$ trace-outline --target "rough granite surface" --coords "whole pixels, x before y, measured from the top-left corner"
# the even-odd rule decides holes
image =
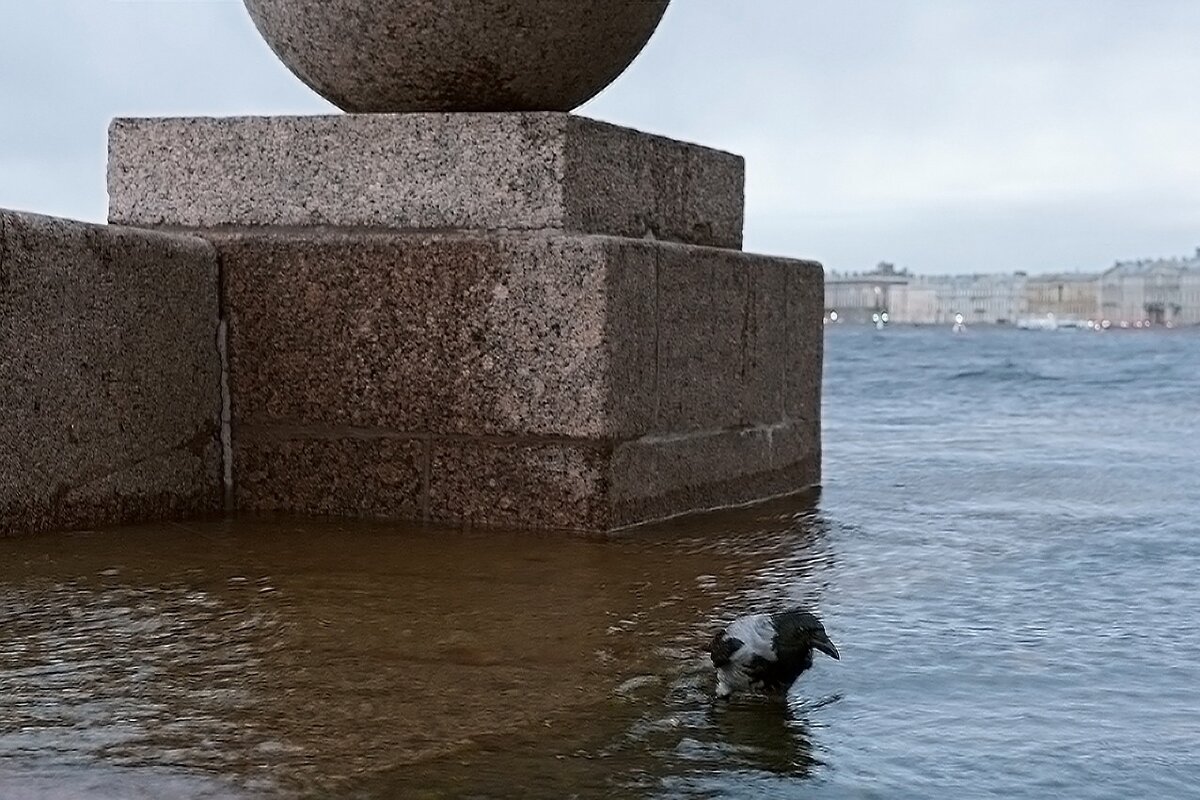
[[[220,510],[222,494],[219,433],[220,367],[216,343],[218,308],[216,255],[212,246],[200,238],[106,227],[0,210],[0,535],[188,516]]]
[[[421,519],[425,513],[426,446],[423,441],[389,436],[368,436],[352,432],[331,436],[311,436],[284,431],[245,429],[234,452],[234,472],[238,477],[239,510],[257,512],[282,510],[316,516],[371,517],[394,519]]]
[[[723,249],[588,235],[368,233],[268,230],[208,234],[220,253],[228,319],[237,502],[240,508],[419,518],[555,528],[603,529],[800,490],[820,481],[819,393],[792,375],[820,376],[823,279],[820,265]]]
[[[788,420],[774,424],[664,437],[652,437],[626,442],[617,447],[610,463],[610,527],[621,527],[680,514],[684,511],[734,505],[792,493],[819,484],[821,476],[821,445],[819,428],[808,421]]]
[[[570,110],[584,103],[616,79],[641,51],[661,19],[670,0],[473,0],[448,4],[442,0],[244,0],[253,20],[277,56],[309,87],[349,112]]]
[[[418,113],[324,117],[116,120],[110,130],[110,218],[115,222],[200,232],[218,251],[227,339],[234,501],[238,509],[600,531],[799,491],[819,483],[823,270],[815,263],[743,253],[744,161],[736,156],[565,114],[553,113]]]
[[[130,225],[211,228],[230,226],[332,226],[405,230],[557,230],[654,239],[740,249],[744,217],[744,161],[739,156],[566,114],[529,113],[525,114],[418,114],[236,118],[116,119],[110,127],[108,181],[111,222]]]

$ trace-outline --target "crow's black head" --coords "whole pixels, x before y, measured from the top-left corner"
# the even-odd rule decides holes
[[[840,655],[836,647],[827,634],[820,620],[814,615],[806,611],[795,609],[776,614],[772,617],[776,630],[775,644],[780,650],[814,649],[824,653],[834,659],[840,660]]]
[[[744,643],[739,639],[728,636],[723,632],[716,635],[705,649],[709,653],[713,666],[719,668],[729,664],[732,656]]]

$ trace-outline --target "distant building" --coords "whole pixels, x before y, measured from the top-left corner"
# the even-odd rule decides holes
[[[1119,262],[1102,274],[1070,273],[1030,276],[1025,273],[917,276],[883,261],[868,273],[830,273],[825,282],[825,317],[830,322],[869,323],[886,315],[891,323],[951,325],[960,317],[965,324],[1016,324],[1026,327],[1082,325],[1090,321],[1125,327],[1151,325],[1200,325],[1200,247],[1193,257]]]
[[[871,322],[874,315],[888,312],[893,306],[893,292],[907,284],[911,277],[906,270],[897,271],[892,263],[882,262],[873,271],[864,273],[830,274],[825,280],[825,296],[826,316],[848,323]]]
[[[1129,325],[1148,322],[1154,325],[1189,325],[1200,324],[1200,248],[1194,256],[1184,258],[1152,259],[1118,262],[1099,277],[1099,315],[1113,324]]]
[[[1193,267],[1185,271],[1180,281],[1181,311],[1179,319],[1180,324],[1200,325],[1200,269]]]
[[[931,276],[918,278],[910,285],[918,290],[931,291],[936,298],[932,318],[925,321],[935,324],[952,324],[960,313],[965,324],[1013,324],[1026,313],[1025,287],[1027,276],[1022,271],[1012,274],[986,274]]]
[[[890,317],[893,322],[905,324],[933,324],[938,318],[939,299],[936,288],[922,283],[910,283],[892,287],[891,298]]]
[[[875,316],[887,313],[890,322],[908,324],[952,324],[960,313],[969,324],[1010,324],[1023,315],[1026,307],[1024,273],[983,275],[913,276],[906,270],[897,271],[892,264],[884,262],[868,273],[832,274],[826,281],[826,317],[848,323],[871,322]]]
[[[1025,290],[1027,314],[1035,317],[1052,315],[1059,319],[1082,321],[1095,320],[1099,313],[1099,275],[1086,273],[1063,273],[1033,276],[1027,278]]]

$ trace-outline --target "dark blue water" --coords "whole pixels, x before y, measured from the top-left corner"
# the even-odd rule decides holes
[[[0,541],[0,797],[392,798],[613,797],[678,798],[1187,798],[1200,796],[1200,331],[1105,333],[835,328],[827,329],[823,493],[661,526],[613,541],[296,520],[243,520]],[[783,704],[748,699],[717,706],[701,646],[733,614],[795,601],[819,610],[843,660],[820,659]]]
[[[831,765],[818,794],[831,797],[1190,797],[1200,790],[1200,467],[1200,337],[1192,333],[1131,335],[976,331],[958,337],[943,330],[834,330],[827,335],[826,410],[826,489],[820,503],[838,559],[823,606],[848,639],[845,663],[814,676],[821,691],[838,691],[844,699],[815,714],[824,729],[818,740]]]

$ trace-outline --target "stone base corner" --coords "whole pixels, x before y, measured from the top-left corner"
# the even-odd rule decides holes
[[[212,244],[219,260],[227,331],[234,497],[238,509],[601,531],[800,491],[819,482],[823,275],[819,264],[742,253],[744,163],[738,156],[560,113],[464,114],[416,113],[274,118],[117,120],[110,131],[110,218],[121,224],[192,231]]]
[[[819,265],[712,248],[584,235],[263,233],[211,236],[221,254],[229,316],[237,504],[245,510],[398,517],[496,525],[601,530],[798,491],[818,482],[822,291]]]

